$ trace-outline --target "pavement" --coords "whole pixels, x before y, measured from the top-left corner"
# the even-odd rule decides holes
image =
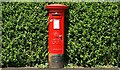
[[[14,68],[10,67],[11,68],[1,68],[0,70],[120,70],[120,68],[24,68],[20,67],[16,68],[18,67]]]

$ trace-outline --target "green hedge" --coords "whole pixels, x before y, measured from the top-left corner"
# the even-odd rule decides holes
[[[109,65],[120,66],[120,2],[112,3],[104,2],[106,3],[97,3],[91,2],[93,3],[87,3],[82,2],[78,3],[60,3],[69,6],[69,8],[66,12],[65,23],[65,52],[65,64],[73,63],[74,65],[83,66],[88,66],[105,65]],[[46,4],[47,5],[52,3],[43,3],[45,2],[37,3],[17,3],[13,2],[15,3],[2,3],[2,19],[3,23],[2,28],[3,26],[2,33],[3,44],[2,49],[2,60],[3,66],[33,66],[41,64],[44,64],[48,62],[47,57],[48,57],[47,48],[47,37],[48,39],[47,32],[48,20],[47,11],[45,8]]]
[[[2,17],[3,23],[3,38],[2,36],[3,42],[2,52],[3,58],[2,56],[3,65],[12,66],[26,66],[26,65],[30,66],[34,66],[36,64],[43,64],[47,62],[47,16],[47,12],[44,7],[47,4],[45,3],[2,3],[3,7],[2,13],[3,19]]]

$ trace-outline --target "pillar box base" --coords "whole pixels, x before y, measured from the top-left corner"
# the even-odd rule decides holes
[[[50,53],[48,57],[49,59],[49,68],[63,68],[64,66],[64,58],[63,54],[52,54]]]

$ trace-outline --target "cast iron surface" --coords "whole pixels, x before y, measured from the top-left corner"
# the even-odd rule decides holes
[[[63,66],[64,63],[63,56],[62,54],[49,54],[49,68],[63,68],[64,64]]]

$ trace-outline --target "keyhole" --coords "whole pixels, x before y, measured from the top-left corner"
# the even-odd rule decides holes
[[[62,41],[62,35],[59,35],[59,37]]]

